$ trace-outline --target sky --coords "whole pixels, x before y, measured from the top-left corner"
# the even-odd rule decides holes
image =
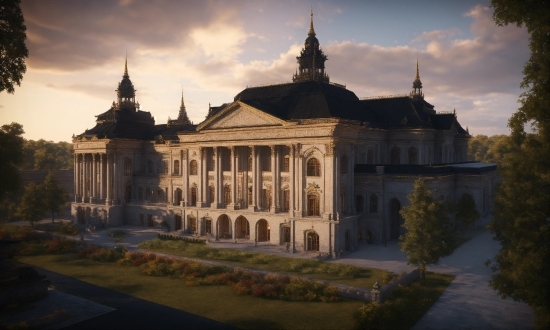
[[[189,117],[196,125],[205,119],[209,106],[232,102],[235,95],[248,86],[275,83],[290,82],[297,67],[296,60],[307,36],[312,9],[315,31],[327,57],[326,70],[332,82],[343,84],[359,97],[406,94],[411,91],[418,60],[425,99],[439,111],[456,111],[459,122],[474,135],[508,134],[507,120],[518,107],[523,65],[529,57],[527,30],[513,25],[500,27],[493,22],[489,0],[434,1],[428,0],[404,1],[284,1],[171,1],[127,0],[111,1],[51,0],[45,1],[23,0],[21,5],[27,29],[27,71],[14,94],[0,93],[0,124],[17,122],[23,125],[25,138],[34,140],[67,141],[95,125],[95,116],[106,111],[116,99],[116,90],[124,71],[124,62],[127,55],[129,74],[142,110],[151,112],[158,125],[178,116],[182,92]]]

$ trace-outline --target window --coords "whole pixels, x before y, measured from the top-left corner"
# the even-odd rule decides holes
[[[291,228],[288,226],[283,226],[283,243],[290,243],[291,241]]]
[[[210,203],[214,203],[215,199],[215,187],[213,186],[209,186],[209,201]]]
[[[175,160],[174,163],[174,165],[173,174],[178,175],[179,175],[179,170],[180,164],[179,160]]]
[[[319,236],[317,233],[309,231],[307,235],[307,250],[310,251],[319,251]]]
[[[390,164],[393,164],[398,165],[401,163],[400,160],[400,150],[398,147],[394,147],[391,149],[390,156]]]
[[[146,201],[150,201],[151,199],[151,192],[150,188],[147,187],[145,191],[145,199]]]
[[[163,163],[163,173],[167,174],[168,172],[169,174],[169,166],[168,161],[164,160]]]
[[[340,169],[340,173],[343,174],[347,174],[348,170],[348,160],[346,155],[342,156],[340,163],[341,168]]]
[[[153,161],[149,160],[147,162],[147,172],[148,174],[152,174],[154,170]]]
[[[283,167],[282,172],[289,172],[290,164],[290,160],[289,156],[285,156],[283,160]]]
[[[150,214],[148,214],[147,217],[147,223],[148,227],[154,227],[154,223],[153,216]]]
[[[158,202],[162,202],[165,201],[164,191],[160,188],[158,188],[157,193],[157,200]]]
[[[308,216],[318,216],[320,215],[319,206],[319,196],[318,196],[314,194],[310,194],[309,196],[308,194],[308,208],[307,213],[308,211]]]
[[[231,203],[231,187],[228,185],[227,184],[224,188],[224,202],[226,205]]]
[[[138,190],[138,200],[143,200],[143,188],[139,187]]]
[[[188,174],[193,175],[197,175],[197,161],[195,160],[191,160],[190,165],[190,173]]]
[[[356,212],[363,212],[363,201],[364,203],[363,196],[361,195],[357,195],[356,198]]]
[[[378,199],[376,195],[374,194],[373,193],[370,197],[370,213],[378,213]]]
[[[418,164],[418,153],[416,148],[412,147],[410,147],[408,152],[409,156],[409,164]]]
[[[125,159],[124,162],[124,174],[127,175],[131,175],[132,173],[132,164],[130,159]]]
[[[290,190],[283,190],[283,212],[288,212],[289,210],[290,194]]]
[[[196,206],[197,200],[197,189],[196,187],[192,187],[191,190],[190,195],[191,193],[190,200],[191,206]]]
[[[374,162],[374,153],[372,149],[369,149],[367,152],[367,164],[373,164]]]
[[[320,165],[319,161],[315,158],[311,158],[307,163],[307,176],[320,176]]]
[[[205,230],[204,228],[205,234],[211,234],[212,232],[212,220],[208,219],[206,219],[205,222]]]

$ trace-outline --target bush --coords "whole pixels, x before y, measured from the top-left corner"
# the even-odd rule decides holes
[[[123,247],[117,247],[110,249],[93,245],[86,245],[79,250],[78,253],[80,257],[103,262],[114,262],[119,260],[124,257],[127,250]]]
[[[62,238],[58,237],[54,237],[54,238],[45,242],[45,248],[46,252],[51,253],[61,253],[76,252],[77,248],[79,244],[78,242],[72,239]]]
[[[60,222],[57,229],[59,233],[73,236],[79,234],[80,232],[79,230],[74,224],[66,222]]]
[[[31,240],[35,238],[34,232],[32,227],[23,226],[9,225],[4,225],[0,227],[0,239],[20,239],[24,241]]]
[[[108,233],[108,236],[115,238],[123,238],[128,234],[123,230],[113,230]]]

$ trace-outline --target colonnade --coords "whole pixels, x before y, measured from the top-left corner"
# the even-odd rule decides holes
[[[114,180],[114,178],[119,176],[120,166],[118,166],[115,153],[75,153],[74,158],[74,179],[75,202],[95,203],[116,204],[119,198],[117,186],[116,182],[121,180]]]

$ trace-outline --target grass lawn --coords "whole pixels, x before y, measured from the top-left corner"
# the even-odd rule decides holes
[[[277,300],[272,300],[236,294],[230,286],[202,286],[186,287],[184,279],[168,277],[158,277],[141,275],[139,267],[130,267],[120,266],[115,263],[98,262],[87,259],[75,259],[69,256],[57,255],[17,256],[18,261],[77,278],[83,281],[136,297],[196,314],[241,328],[246,329],[350,329],[355,326],[353,315],[363,303],[359,301],[345,300],[333,303],[311,302],[293,302]]]
[[[219,261],[229,265],[237,266],[303,276],[371,289],[377,280],[380,284],[387,283],[392,276],[390,272],[384,270],[352,266],[309,259],[301,259],[277,256],[266,254],[237,250],[212,248],[202,244],[190,243],[182,241],[155,239],[140,243],[139,247],[150,251],[191,258]]]

